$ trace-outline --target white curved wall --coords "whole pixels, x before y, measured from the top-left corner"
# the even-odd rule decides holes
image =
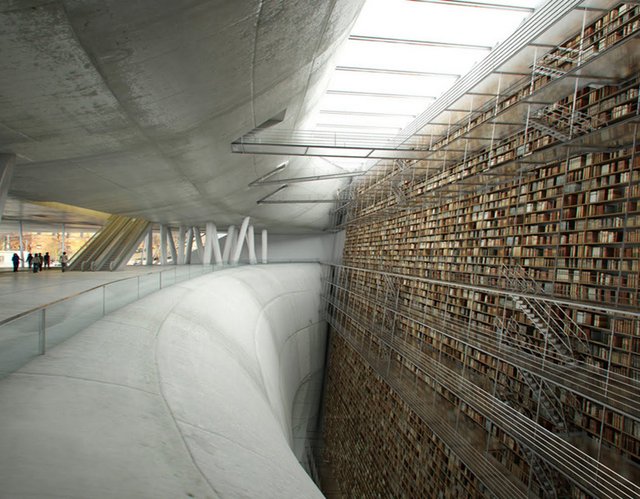
[[[323,497],[298,462],[290,447],[302,451],[307,422],[315,416],[324,355],[325,329],[319,318],[321,267],[315,264],[289,264],[231,269],[175,285],[105,317],[91,327],[0,382],[0,497],[154,497],[293,497]]]

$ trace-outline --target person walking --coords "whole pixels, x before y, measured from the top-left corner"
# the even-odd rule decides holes
[[[14,253],[12,257],[13,267],[13,272],[17,272],[18,270],[19,263],[21,259],[17,253]]]
[[[32,263],[32,267],[33,273],[37,273],[39,271],[40,267],[40,257],[38,253],[37,253],[33,255]]]
[[[29,268],[30,270],[32,266],[33,256],[30,251],[29,253],[26,260]]]
[[[46,252],[44,256],[44,267],[48,269],[50,269],[50,256],[49,252]]]
[[[63,253],[60,257],[61,268],[62,272],[64,272],[68,262],[68,257],[65,251]]]

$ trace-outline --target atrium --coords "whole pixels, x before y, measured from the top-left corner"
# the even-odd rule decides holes
[[[7,251],[24,259],[15,272],[0,272],[0,449],[0,497],[346,497],[640,498],[640,3],[602,0],[336,0],[328,1],[8,0],[0,3],[0,226]],[[60,262],[69,233],[96,232],[62,269],[33,272],[25,262],[33,232],[57,234],[51,257]]]

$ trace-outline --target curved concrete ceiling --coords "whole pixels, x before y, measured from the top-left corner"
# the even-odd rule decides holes
[[[337,46],[347,36],[363,0],[333,0],[321,3],[310,0],[138,0],[132,3],[115,0],[5,0],[0,3],[0,152],[17,154],[17,164],[10,192],[11,197],[39,201],[55,201],[110,213],[139,216],[155,222],[196,224],[212,220],[222,227],[240,222],[243,216],[252,216],[255,226],[278,232],[312,231],[327,227],[329,204],[256,205],[256,201],[273,191],[275,186],[251,187],[247,185],[287,159],[275,156],[256,157],[230,154],[230,142],[285,110],[282,128],[297,128],[325,88]],[[286,196],[295,199],[328,199],[344,180],[291,185]],[[329,162],[299,158],[291,161],[288,172],[299,176],[340,171]]]

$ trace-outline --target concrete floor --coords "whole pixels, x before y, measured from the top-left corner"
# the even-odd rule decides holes
[[[9,269],[0,271],[0,322],[15,315],[61,299],[80,293],[89,289],[122,279],[163,271],[169,268],[160,266],[142,267],[132,266],[123,271],[111,272],[61,272],[60,268],[52,268],[35,274],[27,270],[21,270],[15,274]]]
[[[299,456],[293,452],[314,413],[311,402],[320,387],[310,383],[322,369],[325,338],[323,323],[319,320],[320,265],[245,266],[182,281],[108,314],[0,381],[0,495],[2,499],[66,498],[119,499],[123,497],[148,498],[318,498],[323,497],[298,463]],[[96,274],[51,272],[0,276],[3,299],[13,300],[13,312],[43,304],[68,292],[76,292],[128,275],[140,275],[144,270],[134,269],[127,272]],[[85,308],[77,307],[66,315],[73,316]]]

